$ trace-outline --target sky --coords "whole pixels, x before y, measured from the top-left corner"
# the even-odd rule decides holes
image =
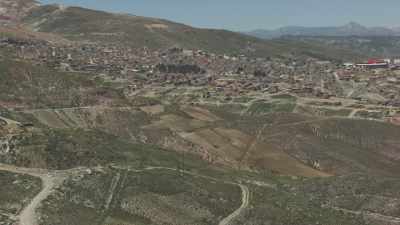
[[[353,21],[368,26],[377,26],[400,27],[400,0],[343,0],[40,0],[43,4],[56,3],[71,6],[71,5],[120,13],[128,13],[141,16],[161,18],[183,23],[197,27],[225,29],[237,31],[248,31],[256,29],[273,29],[285,26],[332,26],[343,25]]]

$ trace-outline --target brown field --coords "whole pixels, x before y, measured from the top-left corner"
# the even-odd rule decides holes
[[[155,105],[151,106],[146,106],[140,107],[140,111],[141,110],[145,112],[150,115],[157,115],[163,113],[164,111],[165,110],[163,105]]]
[[[209,111],[205,109],[197,107],[192,107],[184,106],[186,107],[182,107],[182,111],[183,111],[190,116],[195,119],[202,120],[200,121],[214,122],[218,120],[222,120],[220,118],[213,114]]]
[[[181,131],[188,132],[207,126],[207,123],[203,121],[191,119],[189,119],[176,115],[175,115],[170,114],[168,115],[161,116],[161,120],[153,122],[152,124],[144,127],[144,128],[149,129],[161,129],[165,128],[170,129],[174,131]]]
[[[336,175],[346,174],[350,172],[359,172],[372,171],[392,174],[399,168],[398,163],[400,158],[398,136],[399,127],[381,123],[334,118],[314,117],[291,113],[273,114],[255,117],[232,117],[227,114],[220,114],[216,115],[208,110],[198,107],[187,106],[181,107],[175,112],[166,113],[163,104],[139,108],[97,108],[46,110],[34,111],[30,112],[39,122],[52,128],[69,128],[100,129],[111,134],[117,134],[136,142],[142,142],[154,144],[170,150],[193,153],[210,162],[246,170],[271,171],[281,174],[309,177]],[[150,117],[156,114],[160,117]]]

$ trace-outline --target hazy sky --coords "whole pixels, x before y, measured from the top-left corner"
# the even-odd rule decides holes
[[[360,23],[369,26],[400,26],[400,0],[343,0],[41,0],[42,3],[61,3],[67,5],[77,5],[97,9],[116,12],[124,12],[144,16],[163,18],[199,27],[220,28],[245,31],[254,29],[263,28],[270,29],[290,25],[315,26],[342,25],[352,21]]]

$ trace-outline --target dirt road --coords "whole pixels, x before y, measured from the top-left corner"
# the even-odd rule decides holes
[[[239,185],[242,190],[242,203],[240,207],[235,211],[227,217],[222,220],[219,224],[220,225],[228,225],[232,223],[234,219],[238,217],[242,212],[242,211],[248,207],[249,203],[249,197],[250,193],[248,188],[246,186],[239,184],[241,185]]]
[[[20,225],[38,225],[36,211],[40,206],[43,201],[50,195],[57,185],[57,183],[61,183],[56,181],[58,179],[53,177],[44,175],[44,176],[39,177],[42,179],[42,189],[39,194],[35,196],[32,200],[22,211],[19,216]]]
[[[383,215],[378,213],[374,213],[362,211],[357,211],[345,209],[337,207],[332,207],[332,209],[343,212],[343,213],[352,214],[354,215],[366,217],[374,220],[382,222],[382,224],[400,224],[400,218],[391,216]]]
[[[28,175],[40,178],[42,181],[42,189],[32,200],[21,212],[18,217],[19,219],[19,225],[38,225],[36,214],[36,210],[39,206],[42,201],[48,197],[55,186],[56,182],[54,177],[50,176],[46,170],[32,169],[24,168],[20,168],[4,164],[0,164],[0,170],[19,174]]]
[[[72,175],[85,171],[85,168],[79,168],[62,171],[50,171],[42,169],[38,169],[17,167],[0,163],[0,171],[6,171],[14,173],[33,176],[41,179],[42,183],[42,189],[20,213],[17,217],[19,221],[19,225],[38,225],[38,220],[37,209],[41,206],[42,202],[50,196],[56,188],[62,185],[63,181]],[[240,207],[231,214],[222,220],[218,225],[228,225],[241,214],[244,209],[248,207],[249,201],[249,191],[248,187],[242,184],[234,183],[221,180],[215,178],[197,174],[172,168],[162,167],[149,167],[142,170],[127,170],[135,172],[141,172],[153,170],[163,170],[180,171],[183,173],[194,176],[235,185],[239,186],[242,191],[242,203]],[[116,187],[112,187],[110,193],[112,197]],[[118,173],[115,183],[118,183],[120,176]],[[123,170],[128,168],[119,168]]]
[[[38,169],[17,167],[9,165],[4,164],[0,164],[0,171],[6,171],[18,174],[29,175],[35,177],[40,178],[42,182],[42,189],[31,201],[20,213],[17,217],[19,221],[19,225],[38,225],[37,215],[36,213],[37,209],[41,206],[41,204],[58,186],[62,184],[65,179],[71,174],[82,170],[82,168],[75,169],[63,171],[49,171],[42,169]]]
[[[231,224],[231,222],[241,214],[243,210],[247,208],[249,204],[250,191],[249,191],[248,187],[242,184],[224,181],[219,179],[190,172],[186,171],[179,170],[174,168],[162,167],[148,167],[141,170],[134,170],[128,169],[129,171],[136,172],[141,172],[155,170],[162,170],[179,171],[185,174],[192,175],[190,176],[198,177],[215,181],[223,182],[226,183],[239,186],[241,188],[242,192],[242,203],[240,207],[232,213],[223,219],[219,224],[220,225],[227,225]],[[123,168],[119,167],[119,169],[126,169],[128,168]]]

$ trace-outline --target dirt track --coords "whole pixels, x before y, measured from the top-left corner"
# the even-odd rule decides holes
[[[20,225],[38,225],[36,211],[44,200],[49,196],[57,185],[56,184],[56,178],[55,178],[48,176],[41,176],[42,182],[42,189],[22,211],[19,216]]]
[[[177,171],[196,177],[198,177],[211,180],[216,181],[227,183],[234,185],[236,185],[240,187],[242,191],[242,203],[240,207],[221,221],[220,221],[218,225],[228,225],[241,214],[243,210],[247,208],[249,204],[250,192],[247,186],[241,184],[224,181],[219,179],[190,172],[186,171],[179,170],[174,168],[162,167],[150,167],[140,170],[131,170],[129,171],[136,172],[141,172],[155,170],[162,170]],[[126,168],[119,168],[122,169],[128,169]]]
[[[24,168],[20,168],[8,165],[0,164],[0,170],[20,174],[28,175],[40,178],[42,181],[42,189],[32,200],[20,213],[18,217],[19,219],[19,225],[38,225],[36,214],[36,209],[40,206],[41,202],[49,196],[56,185],[55,178],[49,175],[46,170],[41,170]]]
[[[340,208],[336,207],[332,207],[332,209],[348,214],[351,214],[359,216],[361,215],[361,216],[372,219],[378,221],[383,223],[381,224],[400,224],[400,218],[391,216],[384,215],[377,213],[373,213],[357,211]]]
[[[241,185],[239,185],[242,190],[242,203],[240,207],[235,211],[227,217],[222,220],[219,224],[220,225],[227,225],[231,224],[231,222],[241,214],[243,210],[244,210],[248,207],[249,203],[249,197],[250,193],[248,187],[240,184]]]
[[[40,207],[42,202],[60,185],[61,185],[66,178],[71,174],[75,173],[81,170],[81,168],[71,170],[63,171],[49,171],[41,169],[23,168],[4,164],[0,164],[0,171],[6,171],[18,174],[29,175],[35,177],[40,178],[42,182],[42,189],[31,201],[20,213],[17,217],[19,221],[19,225],[38,225],[36,210]]]
[[[54,190],[62,184],[65,179],[69,176],[83,171],[85,168],[79,168],[62,171],[50,171],[42,169],[36,169],[17,167],[0,163],[0,170],[20,174],[28,175],[42,179],[42,189],[20,213],[17,217],[19,221],[19,225],[38,225],[38,217],[36,212],[44,200],[53,193]],[[135,172],[141,172],[153,170],[163,170],[178,171],[193,176],[231,184],[239,186],[242,191],[242,203],[240,207],[221,221],[218,225],[228,225],[241,214],[244,209],[248,207],[249,203],[249,197],[250,193],[248,187],[242,184],[234,183],[221,180],[215,178],[197,174],[172,168],[162,167],[149,167],[142,170],[129,170]],[[110,197],[114,194],[115,188],[112,188]],[[123,170],[128,168],[119,168]],[[117,179],[119,180],[119,174]]]

